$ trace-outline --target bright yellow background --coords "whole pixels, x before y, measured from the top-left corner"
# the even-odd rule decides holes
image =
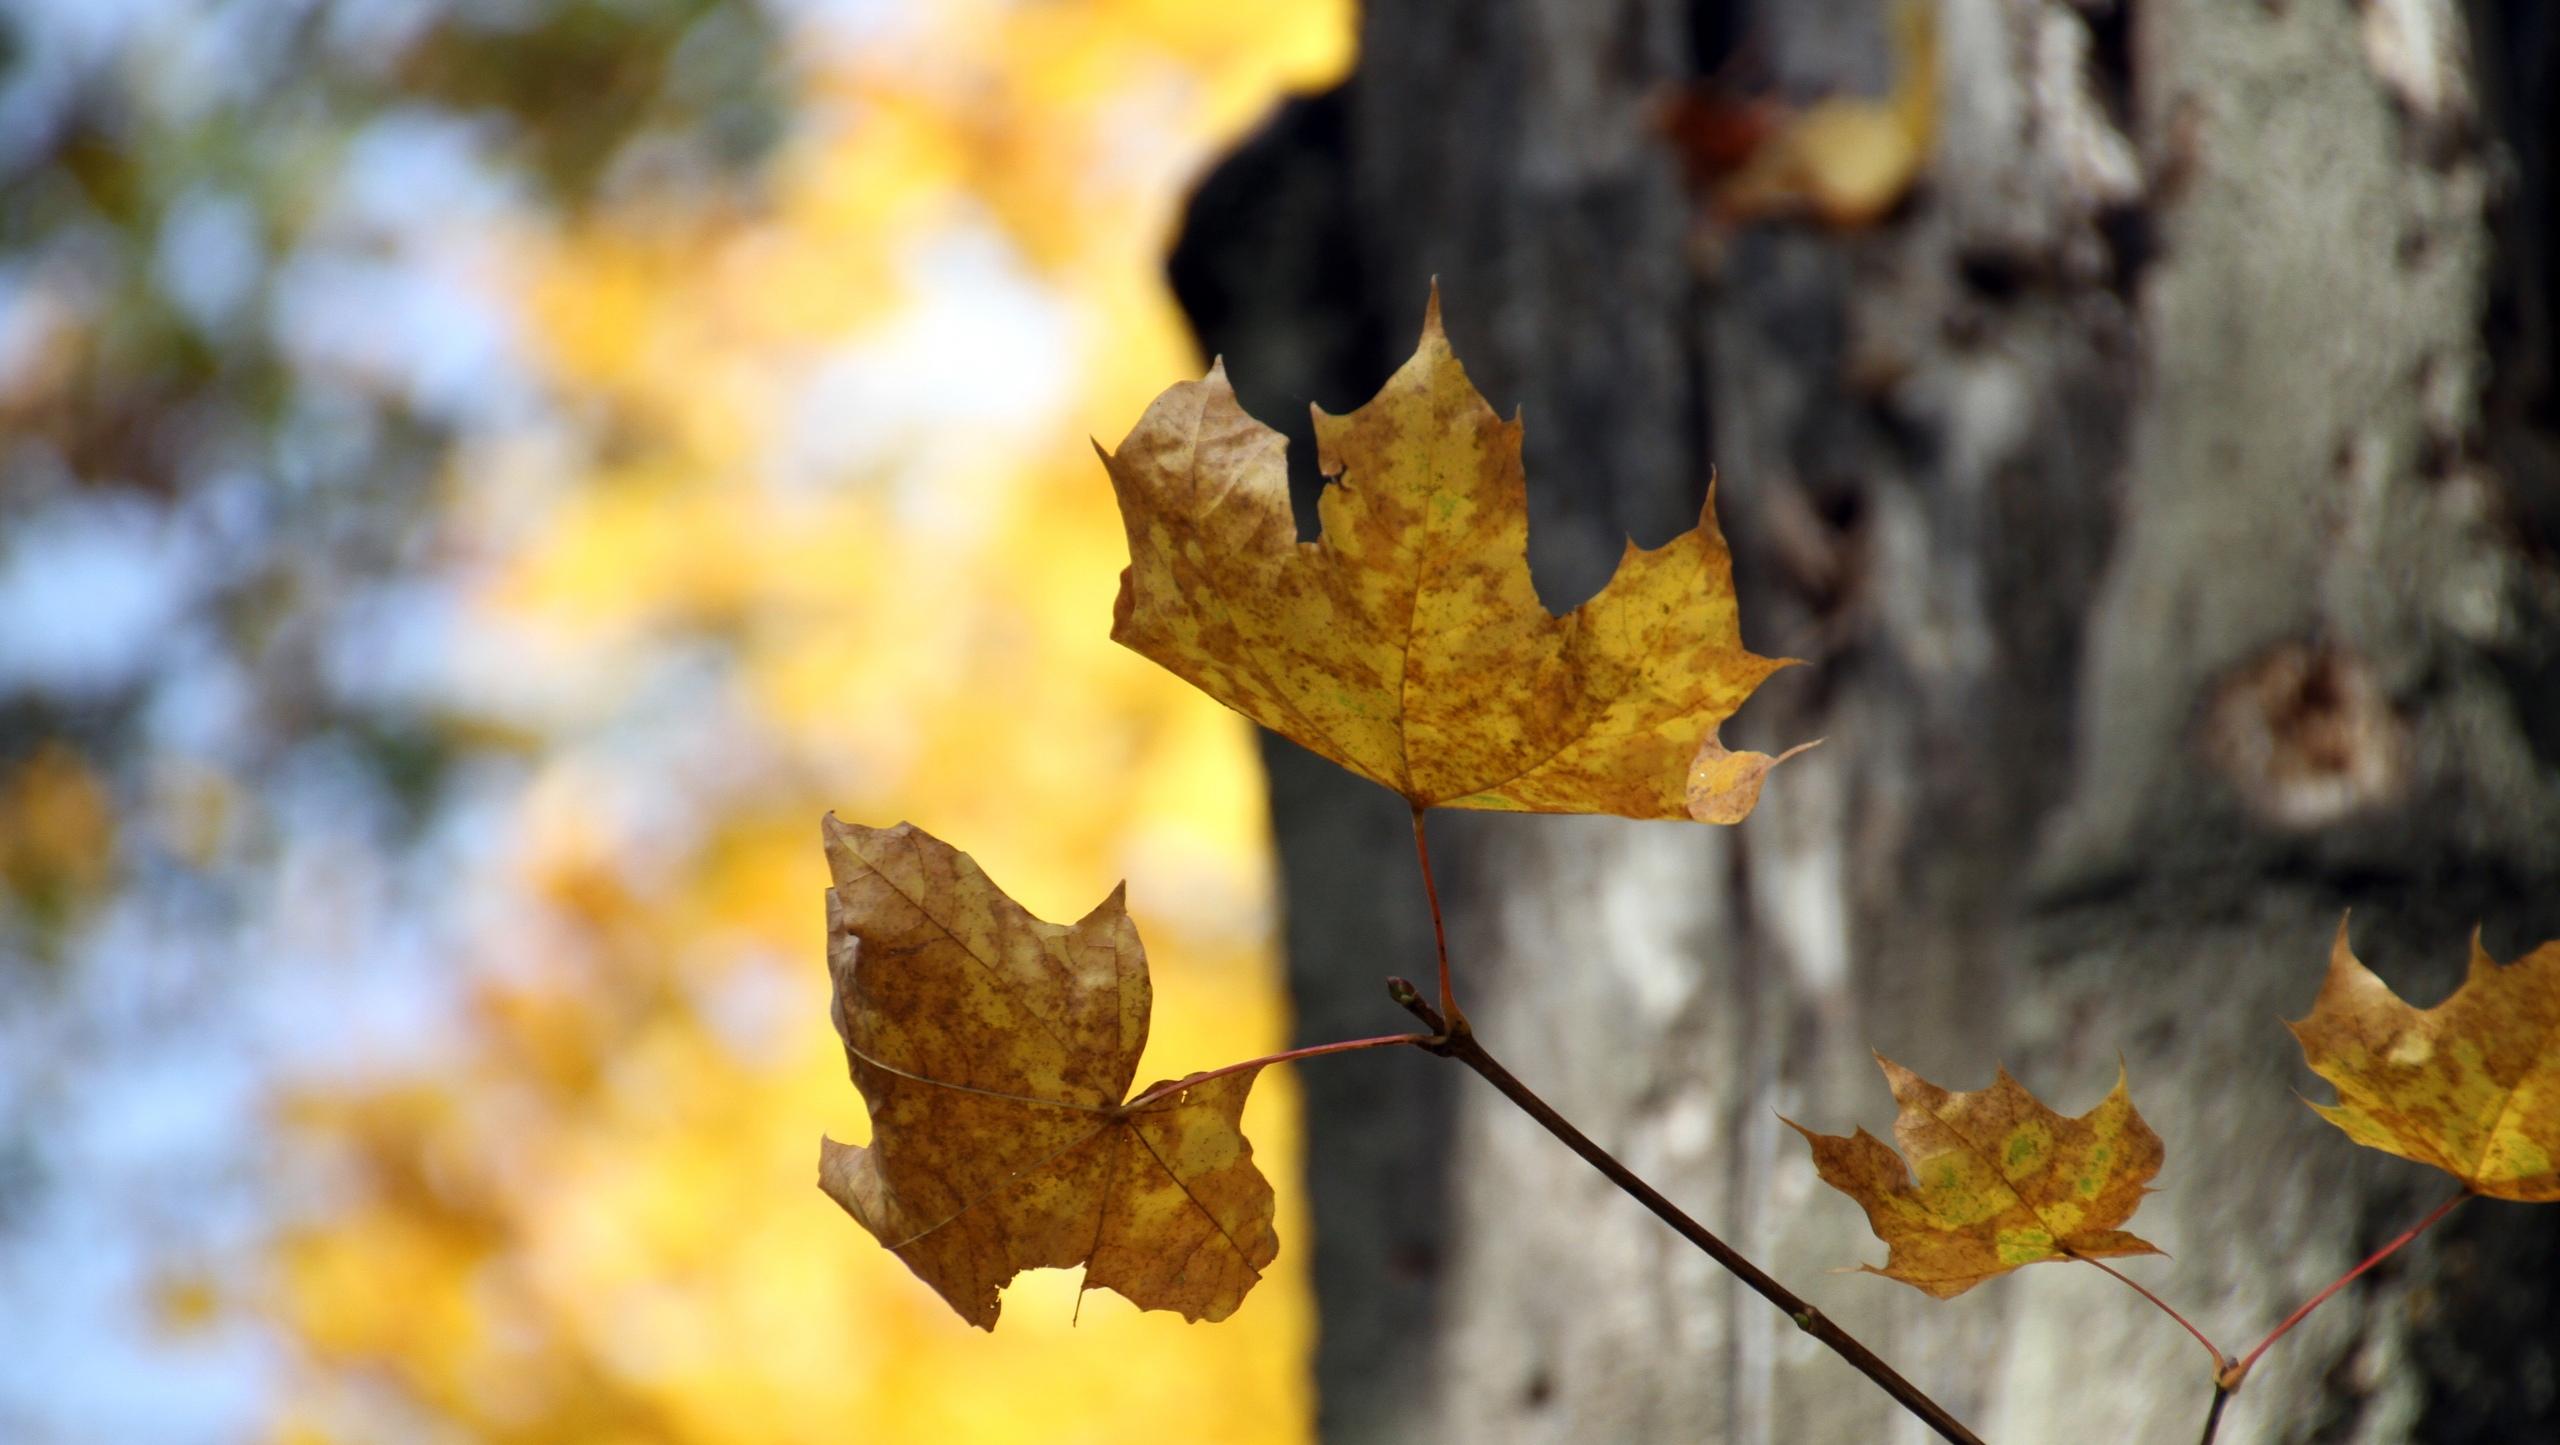
[[[1116,441],[1155,391],[1201,366],[1159,276],[1185,185],[1286,89],[1328,83],[1348,65],[1349,6],[1291,0],[936,3],[852,44],[801,46],[797,120],[765,188],[717,207],[621,201],[566,234],[529,227],[500,244],[493,283],[520,297],[565,416],[466,449],[443,483],[491,697],[538,694],[539,706],[457,706],[453,724],[525,759],[529,775],[488,862],[495,883],[467,968],[471,1028],[432,1068],[360,1087],[307,1086],[278,1106],[297,1157],[327,1160],[325,1201],[284,1240],[264,1309],[306,1348],[292,1371],[285,1439],[369,1440],[420,1414],[475,1439],[614,1441],[1280,1441],[1306,1437],[1309,1316],[1292,1081],[1267,1074],[1246,1123],[1282,1195],[1280,1264],[1229,1323],[1195,1327],[1094,1294],[1073,1326],[1073,1274],[1023,1279],[992,1337],[968,1328],[814,1187],[819,1133],[862,1141],[864,1117],[827,1019],[817,816],[920,824],[962,847],[1042,917],[1072,920],[1123,876],[1155,970],[1157,1009],[1143,1082],[1277,1048],[1285,1026],[1272,958],[1264,809],[1245,725],[1106,639],[1123,539],[1089,436]],[[671,769],[616,740],[674,710],[712,719],[718,745]],[[710,634],[734,650],[694,688],[652,691],[682,639]],[[919,416],[898,389],[919,375],[942,388]]]

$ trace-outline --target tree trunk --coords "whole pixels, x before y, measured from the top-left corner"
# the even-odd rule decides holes
[[[1303,403],[1356,404],[1409,345],[1435,274],[1455,347],[1494,404],[1526,409],[1534,572],[1557,610],[1597,590],[1627,533],[1650,545],[1690,524],[1714,470],[1754,650],[1806,658],[1743,712],[1731,742],[1830,741],[1782,770],[1741,828],[1442,814],[1432,820],[1463,995],[1487,1043],[1569,1115],[1994,1440],[2192,1440],[2211,1390],[2196,1342],[2094,1269],[2035,1268],[1946,1303],[1836,1268],[1881,1257],[1855,1206],[1823,1189],[1780,1114],[1832,1133],[1891,1121],[1872,1047],[1953,1088],[1983,1086],[1997,1061],[2068,1112],[2096,1102],[2122,1059],[2170,1162],[2134,1227],[2175,1255],[2133,1269],[2234,1351],[2445,1193],[2444,1179],[2349,1144],[2294,1097],[2317,1089],[2278,1022],[2306,1011],[2345,907],[2363,957],[2422,1003],[2453,986],[2475,922],[2501,958],[2560,931],[2560,401],[2555,395],[2552,181],[2560,28],[2535,0],[1939,0],[1940,122],[1921,191],[1864,232],[1709,227],[1654,123],[1664,94],[1735,54],[1787,96],[1883,89],[1892,65],[1877,0],[1678,5],[1656,0],[1373,0],[1354,81],[1293,106],[1203,185],[1173,271],[1186,305],[1256,412],[1306,445]],[[1342,1441],[1887,1441],[1923,1437],[1883,1396],[1643,1215],[1475,1081],[1412,1060],[1402,1068],[1306,1070],[1325,1438]],[[2476,1203],[2278,1346],[2235,1404],[2224,1441],[2560,1439],[2560,1211]],[[1300,1031],[1307,1041],[1378,1031],[1380,975],[1429,967],[1400,804],[1274,742],[1270,751]]]

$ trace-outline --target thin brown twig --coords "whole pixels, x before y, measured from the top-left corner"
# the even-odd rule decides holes
[[[1680,1209],[1585,1134],[1509,1072],[1485,1050],[1463,1018],[1447,1018],[1430,1006],[1413,984],[1400,978],[1389,980],[1390,996],[1429,1027],[1437,1037],[1420,1046],[1466,1065],[1618,1187],[1792,1319],[1797,1326],[1833,1350],[1944,1439],[1957,1445],[1983,1445],[1975,1434],[1832,1320],[1790,1291]]]
[[[2207,1350],[2217,1377],[2235,1362],[2221,1350],[2201,1330],[2147,1287],[2099,1259],[2073,1252],[2066,1248],[2064,1252],[2074,1259],[2092,1266],[2119,1281],[2145,1299],[2179,1325]]]
[[[2234,1386],[2225,1384],[2218,1378],[2214,1394],[2198,1445],[2213,1445],[2227,1406],[2234,1392]]]

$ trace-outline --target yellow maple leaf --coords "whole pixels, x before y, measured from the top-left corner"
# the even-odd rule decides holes
[[[1735,220],[1808,214],[1826,224],[1846,229],[1865,228],[1885,218],[1914,187],[1927,163],[1938,111],[1938,42],[1935,22],[1927,4],[1905,0],[1893,13],[1894,88],[1887,98],[1833,96],[1783,118],[1740,166],[1717,181],[1713,193],[1718,210]]]
[[[1900,1108],[1894,1132],[1911,1166],[1863,1128],[1853,1137],[1823,1136],[1787,1120],[1809,1142],[1820,1178],[1858,1201],[1890,1253],[1885,1267],[1860,1267],[1946,1299],[2023,1265],[2065,1258],[2097,1258],[2157,1253],[2155,1246],[2117,1228],[2132,1216],[2165,1158],[2162,1143],[2133,1108],[2123,1075],[2101,1104],[2078,1118],[2062,1116],[2039,1101],[2003,1069],[1987,1090],[1945,1091],[1879,1054],[1878,1059]]]
[[[1113,637],[1261,724],[1404,796],[1413,806],[1740,820],[1775,758],[1722,750],[1715,730],[1782,661],[1755,656],[1741,645],[1729,555],[1709,501],[1697,527],[1655,550],[1628,546],[1610,584],[1577,611],[1559,619],[1538,601],[1527,564],[1527,517],[1519,419],[1500,419],[1466,377],[1441,328],[1435,291],[1417,350],[1370,403],[1342,418],[1315,411],[1320,468],[1334,480],[1321,498],[1322,537],[1299,543],[1290,509],[1281,436],[1242,411],[1221,367],[1161,394],[1106,463],[1125,519],[1131,557],[1116,604]]]
[[[1085,1266],[1085,1288],[1111,1288],[1140,1306],[1213,1321],[1230,1315],[1277,1254],[1273,1194],[1238,1126],[1255,1068],[1159,1084],[1128,1097],[1153,1004],[1143,949],[1118,890],[1072,927],[1040,921],[1003,893],[969,857],[907,823],[885,830],[844,824],[829,814],[823,829],[834,886],[827,897],[835,1021],[874,1127],[868,1148],[822,1140],[820,1186],[973,1324],[992,1330],[1000,1310],[998,1290],[1024,1268]]]
[[[2312,1106],[2356,1142],[2443,1170],[2479,1194],[2534,1203],[2560,1200],[2560,940],[2550,941],[2505,967],[2488,957],[2475,934],[2468,978],[2445,1002],[2424,1011],[2407,1004],[2355,957],[2342,920],[2321,992],[2307,1018],[2289,1024],[2311,1068],[2337,1089],[2338,1103]]]

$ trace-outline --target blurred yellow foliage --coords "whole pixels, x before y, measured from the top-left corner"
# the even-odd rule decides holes
[[[49,740],[0,778],[0,887],[45,915],[59,915],[93,897],[106,881],[114,858],[115,827],[104,785],[89,764],[70,747]]]
[[[512,276],[575,434],[496,443],[456,462],[449,505],[480,561],[479,626],[549,700],[501,873],[516,894],[479,937],[467,1038],[440,1072],[296,1097],[285,1121],[333,1162],[309,1220],[283,1245],[273,1306],[313,1359],[277,1432],[287,1440],[380,1438],[385,1397],[484,1440],[917,1441],[1295,1440],[1307,1435],[1305,1217],[1284,1187],[1281,1265],[1234,1321],[1209,1329],[1089,1296],[1074,1327],[1075,1277],[1035,1274],[1013,1289],[1000,1335],[973,1332],[815,1188],[818,1135],[867,1136],[826,1011],[819,814],[883,823],[910,817],[970,850],[1035,913],[1073,918],[1124,874],[1156,967],[1158,1010],[1143,1077],[1172,1076],[1278,1047],[1285,1023],[1270,956],[1265,816],[1245,725],[1107,639],[1123,540],[1089,434],[1118,435],[1165,379],[1199,366],[1158,275],[1183,184],[1284,89],[1330,82],[1349,62],[1348,4],[1110,0],[1075,4],[920,4],[857,47],[804,46],[798,128],[752,198],[626,200],[560,234],[517,238]],[[1296,1095],[1280,1077],[1258,1090],[1248,1125],[1276,1181],[1295,1177]],[[717,741],[678,766],[628,740],[677,706]],[[705,647],[721,657],[671,703],[649,681]],[[911,415],[909,373],[965,383]],[[951,254],[982,258],[956,282],[939,270]],[[941,337],[945,316],[991,332]]]

